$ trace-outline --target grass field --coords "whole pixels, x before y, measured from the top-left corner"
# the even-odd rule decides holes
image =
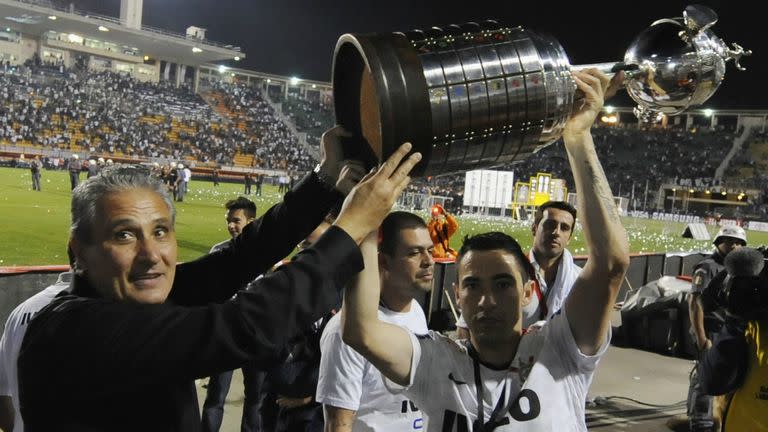
[[[67,264],[66,245],[68,239],[70,192],[68,176],[65,171],[44,171],[42,177],[42,192],[31,191],[31,177],[28,169],[0,168],[0,266]],[[242,193],[243,185],[225,184],[215,188],[208,182],[193,181],[184,203],[177,203],[177,236],[179,247],[179,260],[188,261],[208,252],[212,245],[228,237],[224,221],[224,202]],[[708,251],[712,248],[709,242],[681,238],[685,224],[626,218],[624,222],[628,232],[633,253],[693,251]],[[505,219],[468,216],[459,219],[460,231],[452,239],[452,246],[458,247],[463,236],[492,230],[503,231],[519,239],[524,248],[530,248],[531,238],[529,224]],[[265,186],[263,197],[250,196],[256,202],[259,215],[281,198],[275,187]],[[586,254],[583,234],[578,228],[569,248],[576,254]],[[749,232],[748,237],[752,245],[768,244],[768,233]],[[713,236],[717,229],[710,227],[710,232]]]

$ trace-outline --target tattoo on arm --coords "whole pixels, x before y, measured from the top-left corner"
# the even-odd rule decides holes
[[[620,221],[619,213],[610,189],[607,183],[607,179],[601,164],[599,162],[595,163],[590,162],[590,157],[587,157],[584,162],[589,180],[595,185],[595,193],[602,202],[604,207],[606,208],[611,222],[616,223]]]

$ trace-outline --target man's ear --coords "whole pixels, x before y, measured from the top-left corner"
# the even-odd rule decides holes
[[[521,299],[521,303],[524,307],[528,305],[532,301],[535,290],[535,285],[537,284],[536,280],[532,278],[527,281],[524,285]]]

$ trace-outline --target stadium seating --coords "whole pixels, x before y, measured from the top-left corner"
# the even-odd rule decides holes
[[[50,65],[0,69],[0,143],[23,147],[59,149],[130,158],[140,157],[184,161],[196,167],[223,165],[287,170],[293,174],[307,171],[314,165],[321,133],[334,124],[332,107],[294,92],[287,95],[272,85],[263,93],[258,83],[253,86],[203,78],[199,95],[167,83],[143,83],[126,76],[109,72],[70,71],[52,70]],[[593,128],[597,150],[615,194],[629,197],[633,188],[637,197],[647,188],[653,194],[664,182],[694,187],[712,186],[715,171],[732,146],[735,132],[715,128],[641,127],[632,124]],[[726,176],[728,182],[748,178],[752,187],[767,189],[768,178],[768,134],[753,134],[732,161]],[[515,171],[517,180],[525,180],[539,172],[548,172],[573,184],[562,142],[557,142],[520,163],[499,168]],[[414,180],[410,191],[450,197],[457,203],[462,199],[464,174]],[[755,197],[753,204],[765,214],[767,196]],[[295,134],[306,133],[306,146]]]
[[[47,73],[47,66],[7,68],[0,72],[0,143],[31,149],[50,148],[118,157],[142,157],[193,161],[197,165],[225,165],[306,171],[315,163],[307,150],[296,145],[296,138],[280,120],[258,90],[239,85],[216,83],[203,93],[204,97],[194,94],[186,88],[176,88],[167,83],[143,83],[124,75],[109,72],[69,71],[55,74]]]

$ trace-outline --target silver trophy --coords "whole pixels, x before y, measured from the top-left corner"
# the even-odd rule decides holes
[[[712,9],[699,5],[686,7],[682,18],[662,19],[655,22],[634,40],[625,54],[623,63],[626,68],[626,87],[629,94],[638,105],[635,109],[635,114],[644,121],[655,121],[663,114],[676,116],[692,106],[701,105],[712,96],[724,79],[727,60],[733,60],[737,69],[745,70],[739,63],[741,57],[752,53],[735,43],[731,49],[709,29],[718,21],[717,15]],[[614,68],[616,64],[600,64],[596,67],[604,71]],[[571,68],[579,69],[587,66]]]
[[[553,38],[518,27],[510,28],[491,21],[387,34],[345,34],[338,40],[335,51],[333,77],[336,121],[367,144],[349,152],[383,161],[403,142],[408,141],[425,156],[413,172],[417,175],[435,175],[495,166],[523,160],[536,151],[559,139],[579,97],[570,71],[595,67],[607,73],[625,71],[627,91],[638,104],[636,114],[644,120],[653,120],[662,114],[673,115],[704,102],[716,91],[724,77],[726,62],[733,59],[738,69],[740,56],[751,54],[735,44],[730,48],[709,29],[718,20],[715,12],[703,6],[688,6],[683,17],[656,21],[633,41],[622,62],[572,66],[560,44]]]

